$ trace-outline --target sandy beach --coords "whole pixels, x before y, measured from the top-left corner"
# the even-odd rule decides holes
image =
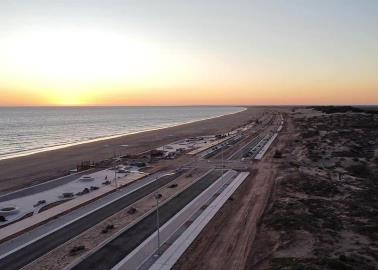
[[[216,118],[194,122],[173,127],[157,130],[128,135],[117,138],[82,144],[61,149],[44,152],[0,161],[0,193],[3,194],[21,188],[47,181],[60,176],[66,175],[68,171],[76,167],[81,161],[88,160],[96,162],[112,157],[115,155],[133,154],[148,150],[173,141],[193,136],[199,136],[227,132],[256,118],[262,114],[266,107],[248,107],[245,111]]]

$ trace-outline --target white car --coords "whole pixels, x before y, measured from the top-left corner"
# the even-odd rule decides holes
[[[94,179],[94,178],[88,175],[84,175],[86,176],[82,176],[79,180],[85,182],[93,181]]]

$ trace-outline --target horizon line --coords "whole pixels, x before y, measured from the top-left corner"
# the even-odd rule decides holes
[[[322,104],[215,104],[217,105],[211,104],[196,104],[190,105],[192,104],[186,105],[150,105],[90,105],[92,104],[84,105],[0,105],[0,108],[69,108],[92,107],[269,107],[292,107],[315,106],[378,106],[378,103],[374,104],[349,104],[347,103],[343,104],[339,104],[326,103]]]

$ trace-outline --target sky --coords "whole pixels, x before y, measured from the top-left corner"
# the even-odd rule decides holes
[[[378,0],[263,0],[259,1],[193,0],[160,0],[108,1],[84,0],[66,1],[0,0],[0,106],[85,105],[231,105],[378,104]]]

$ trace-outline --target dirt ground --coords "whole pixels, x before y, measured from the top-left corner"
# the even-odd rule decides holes
[[[327,114],[316,111],[301,110],[290,115],[295,124],[291,138],[283,154],[285,164],[281,168],[275,180],[276,184],[271,202],[261,221],[258,234],[249,257],[249,269],[261,270],[296,269],[327,270],[339,269],[354,270],[371,270],[378,269],[377,198],[378,152],[378,116],[367,113],[335,113]]]

